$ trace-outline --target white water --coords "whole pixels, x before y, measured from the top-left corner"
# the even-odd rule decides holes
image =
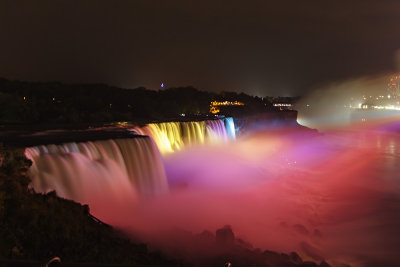
[[[236,138],[233,118],[226,118],[222,120],[213,120],[190,122],[178,122],[152,123],[142,127],[135,127],[134,130],[140,134],[150,136],[156,143],[159,149],[163,154],[178,151],[190,146],[211,143],[219,143],[228,141]]]
[[[163,232],[175,227],[198,233],[206,229],[213,231],[226,224],[231,224],[236,235],[250,242],[257,247],[284,252],[297,251],[305,258],[317,261],[325,259],[336,267],[343,263],[350,263],[354,266],[398,266],[400,241],[400,135],[369,131],[331,133],[324,136],[316,136],[293,130],[282,129],[278,131],[253,133],[236,142],[196,147],[190,147],[172,154],[166,154],[164,160],[169,186],[169,193],[139,201],[137,197],[138,185],[134,190],[126,184],[133,182],[120,167],[127,164],[124,153],[122,159],[110,149],[102,152],[111,156],[98,159],[95,152],[74,152],[60,153],[60,149],[76,151],[76,144],[60,147],[46,146],[47,151],[55,149],[56,153],[44,153],[32,168],[40,177],[33,185],[44,190],[56,189],[59,194],[90,204],[93,214],[111,224],[129,229],[154,242],[167,243],[167,249],[186,249],[161,238]],[[113,201],[104,201],[107,196]],[[93,194],[91,201],[85,202]],[[92,151],[87,143],[87,150]]]
[[[188,248],[185,244],[181,247],[159,238],[163,229],[178,228],[197,233],[207,229],[213,231],[229,223],[237,235],[259,248],[285,252],[297,251],[303,258],[318,261],[324,259],[336,267],[348,262],[354,266],[396,266],[399,261],[400,231],[400,135],[364,132],[348,133],[333,133],[318,137],[294,131],[290,132],[284,130],[275,133],[261,132],[225,146],[212,146],[189,149],[168,156],[165,160],[166,169],[171,191],[169,195],[154,199],[140,205],[135,215],[138,220],[131,218],[133,231],[147,233],[149,239],[164,244],[166,249],[178,251]]]
[[[148,138],[134,138],[130,139],[122,139],[98,141],[81,143],[70,143],[59,145],[51,145],[26,148],[25,154],[33,163],[29,170],[29,174],[32,180],[31,186],[38,192],[47,192],[55,190],[59,196],[77,201],[81,203],[90,205],[92,213],[107,220],[111,220],[122,210],[113,208],[123,206],[128,202],[133,204],[137,202],[140,196],[159,194],[168,192],[168,186],[163,165],[160,154],[152,140]],[[126,207],[130,212],[133,208]]]

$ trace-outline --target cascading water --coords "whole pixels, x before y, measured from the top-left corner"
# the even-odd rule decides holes
[[[32,186],[36,191],[43,192],[54,190],[61,196],[83,202],[87,202],[91,194],[108,194],[122,197],[123,193],[135,195],[138,193],[142,195],[151,195],[166,192],[168,187],[164,169],[158,149],[150,138],[144,137],[137,138],[109,140],[80,143],[70,143],[59,145],[49,145],[26,148],[25,155],[34,163],[29,171],[32,181]],[[107,192],[103,191],[107,187]]]
[[[122,200],[124,195],[150,195],[162,193],[168,190],[168,185],[163,164],[159,152],[171,152],[179,150],[186,146],[208,142],[220,142],[235,138],[233,118],[227,118],[223,120],[215,120],[192,122],[181,122],[153,123],[141,128],[134,128],[137,132],[152,138],[142,137],[127,139],[121,139],[97,141],[80,143],[69,143],[58,145],[51,144],[27,148],[25,152],[27,158],[31,159],[33,164],[29,171],[32,181],[32,187],[39,192],[47,192],[55,189],[60,196],[84,203],[91,202],[89,198],[98,198],[107,194],[111,197],[119,196]],[[108,192],[102,192],[106,187]]]
[[[131,227],[132,221],[138,220],[137,216],[138,212],[137,207],[148,201],[138,201],[143,197],[161,194],[169,190],[164,167],[160,152],[170,152],[181,150],[185,147],[197,144],[224,142],[235,138],[233,119],[192,122],[180,122],[158,123],[149,124],[144,127],[131,129],[141,134],[151,136],[139,136],[135,138],[66,143],[58,145],[51,144],[25,148],[25,154],[33,163],[29,171],[32,182],[31,186],[35,191],[44,193],[55,190],[59,196],[85,204],[89,204],[92,214],[104,221],[122,227]],[[123,213],[125,219],[120,219]],[[160,198],[168,196],[167,193]]]
[[[228,139],[228,135],[226,130],[224,122],[221,120],[215,120],[211,121],[208,121],[206,127],[206,133],[210,141],[215,142],[217,142],[221,140],[226,140]]]
[[[140,128],[138,127],[133,129],[140,134],[149,136],[155,141],[159,149],[163,153],[168,152],[172,152],[180,149],[184,146],[181,132],[180,123],[178,122],[170,122],[168,123],[152,123]]]
[[[142,138],[42,146],[26,149],[26,154],[34,163],[29,172],[33,180],[32,185],[38,191],[44,192],[55,189],[59,195],[84,203],[89,203],[92,214],[113,225],[142,234],[144,238],[166,244],[165,248],[190,254],[188,247],[193,243],[174,242],[160,234],[164,229],[179,228],[196,233],[207,229],[212,230],[228,223],[242,236],[257,247],[285,252],[298,251],[302,257],[317,261],[324,259],[334,266],[344,266],[347,262],[355,266],[398,266],[399,229],[400,221],[400,184],[398,179],[400,154],[400,138],[399,134],[370,132],[329,133],[321,136],[309,131],[295,131],[290,127],[276,131],[257,131],[237,142],[223,146],[197,147],[169,155],[163,161],[167,172],[170,192],[159,197],[137,202],[137,196],[143,191],[157,192],[167,190],[167,184],[159,154],[150,138]],[[158,144],[164,140],[171,151],[180,150],[191,142],[209,142],[214,134],[217,140],[228,140],[235,137],[233,120],[228,119],[197,123],[169,123],[151,124],[137,131],[147,132]]]
[[[229,117],[224,119],[224,123],[225,125],[226,131],[228,135],[231,139],[235,139],[236,137],[236,131],[234,121],[232,117]]]
[[[178,122],[152,123],[140,128],[135,128],[134,130],[143,135],[151,136],[156,143],[160,151],[164,153],[172,152],[181,150],[183,147],[198,144],[203,144],[209,142],[224,142],[230,139],[235,139],[235,130],[233,118],[226,118],[222,120],[212,120],[192,122]]]

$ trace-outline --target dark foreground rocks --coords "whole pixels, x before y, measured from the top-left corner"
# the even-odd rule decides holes
[[[47,194],[38,194],[27,188],[30,181],[26,174],[27,169],[31,163],[23,156],[23,150],[8,150],[2,149],[0,153],[0,266],[34,266],[34,262],[44,263],[56,256],[60,257],[64,263],[93,263],[159,265],[174,264],[159,253],[150,252],[145,244],[133,243],[120,232],[92,216],[88,206],[58,197],[54,191]]]
[[[263,251],[257,248],[253,248],[251,244],[241,239],[235,237],[233,230],[229,225],[216,230],[215,234],[209,231],[204,231],[199,234],[194,234],[180,230],[176,230],[167,237],[163,243],[159,243],[158,248],[165,252],[168,256],[182,259],[182,265],[187,266],[199,266],[221,267],[226,266],[237,267],[329,267],[330,265],[324,261],[317,262],[304,261],[295,251],[288,254],[275,252],[268,250]]]
[[[154,248],[164,253],[156,253],[154,249],[149,250],[145,244],[133,243],[121,233],[91,216],[89,207],[78,203],[60,198],[53,192],[46,194],[38,194],[28,189],[29,179],[25,174],[30,163],[23,157],[23,150],[7,151],[3,150],[0,154],[0,266],[11,266],[15,263],[21,266],[34,266],[34,262],[44,263],[58,255],[63,261],[62,266],[73,266],[77,262],[85,264],[94,263],[98,266],[105,264],[132,266],[225,266],[228,262],[233,267],[268,267],[293,267],[297,266],[322,267],[328,267],[328,263],[319,263],[303,261],[299,255],[294,252],[287,254],[253,248],[251,244],[236,237],[230,226],[225,226],[217,230],[215,234],[209,231],[205,231],[199,234],[194,234],[182,231],[176,231],[172,233]],[[36,266],[44,266],[43,263]]]

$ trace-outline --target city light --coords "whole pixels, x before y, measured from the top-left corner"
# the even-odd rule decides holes
[[[235,101],[222,101],[224,102],[216,101],[212,101],[210,105],[210,109],[209,112],[213,114],[216,114],[220,112],[220,108],[217,107],[224,106],[244,106],[244,104],[243,102]]]
[[[344,106],[346,107],[358,109],[381,110],[400,110],[400,105],[398,100],[400,99],[400,76],[392,76],[387,86],[386,91],[383,86],[381,91],[374,95],[370,95],[367,98],[364,94],[360,99],[355,98],[351,98],[351,102],[347,105]]]

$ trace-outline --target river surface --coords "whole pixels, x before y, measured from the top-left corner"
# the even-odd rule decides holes
[[[261,131],[250,134],[228,144],[191,148],[166,156],[164,160],[170,189],[170,194],[147,200],[138,206],[131,221],[135,229],[143,233],[147,232],[159,237],[164,229],[179,228],[197,233],[207,229],[212,231],[226,224],[231,225],[236,235],[259,248],[285,252],[298,251],[304,258],[319,261],[323,259],[336,266],[346,263],[356,266],[400,266],[400,134],[366,130],[333,132],[317,135],[291,129],[282,129],[273,131]]]
[[[354,266],[400,266],[400,133],[362,128],[351,131],[331,131],[320,135],[297,128],[281,128],[250,132],[234,140],[187,147],[183,150],[165,154],[156,164],[154,158],[140,164],[143,147],[125,155],[118,166],[111,141],[98,142],[104,149],[103,154],[109,156],[98,159],[88,157],[81,153],[46,154],[36,160],[36,172],[40,177],[38,185],[47,185],[54,180],[58,194],[89,205],[93,215],[106,222],[129,231],[146,242],[170,250],[183,252],[190,246],[183,241],[179,242],[171,237],[171,229],[179,229],[197,234],[205,230],[213,231],[230,224],[236,236],[258,248],[282,252],[297,251],[302,258],[319,262],[325,259],[334,266],[341,266],[345,263]],[[164,176],[164,164],[168,190],[160,190],[161,194],[142,196],[137,195],[137,182],[132,184],[119,165],[142,169],[153,173],[158,168]],[[152,155],[156,152],[156,148],[149,148]],[[140,180],[144,175],[132,175]],[[131,142],[124,147],[131,148]],[[158,187],[160,182],[153,182]]]

